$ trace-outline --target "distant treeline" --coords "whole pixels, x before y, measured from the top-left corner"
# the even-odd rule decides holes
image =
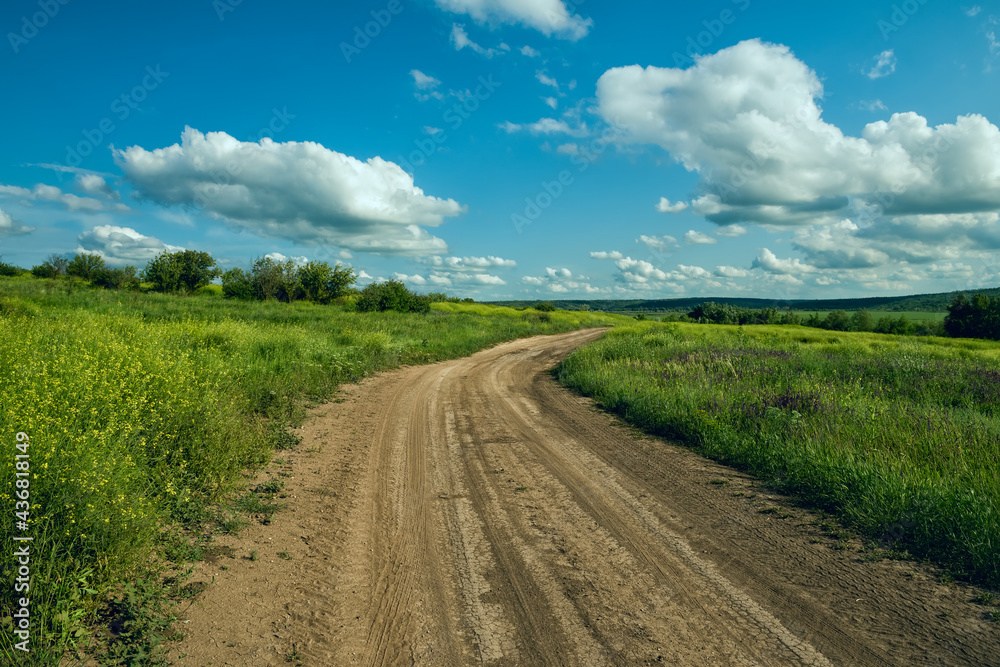
[[[359,290],[354,287],[358,277],[352,268],[314,260],[297,266],[292,260],[278,261],[270,257],[262,257],[253,261],[248,269],[233,268],[223,272],[209,253],[190,250],[162,252],[150,261],[141,271],[135,266],[116,268],[109,267],[102,256],[80,252],[71,259],[54,255],[29,271],[0,261],[0,276],[14,276],[30,274],[38,278],[76,278],[97,287],[119,290],[139,290],[145,281],[147,289],[159,292],[188,294],[199,292],[219,277],[223,295],[231,299],[248,300],[308,301],[320,304],[338,303],[363,312],[377,311],[428,312],[433,302],[458,302],[463,300],[443,293],[417,294],[408,290],[402,282],[395,280],[373,283]]]
[[[831,311],[823,317],[816,313],[803,317],[793,311],[770,308],[755,309],[711,302],[701,303],[686,314],[665,316],[665,320],[734,325],[800,325],[836,331],[870,332],[903,335],[944,336],[1000,340],[1000,297],[992,297],[981,293],[975,295],[971,301],[963,295],[957,296],[948,308],[948,314],[943,321],[911,321],[903,314],[897,318],[885,315],[876,320],[869,311],[862,309],[852,313],[842,310]]]

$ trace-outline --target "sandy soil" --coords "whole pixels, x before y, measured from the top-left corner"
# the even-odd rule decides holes
[[[200,565],[198,579],[211,583],[184,612],[178,628],[187,635],[170,653],[178,665],[541,665],[1000,665],[1000,630],[972,600],[973,588],[939,583],[925,567],[898,561],[865,562],[855,547],[838,542],[810,524],[816,517],[759,488],[750,478],[663,441],[641,436],[554,383],[547,371],[575,347],[601,335],[595,330],[511,342],[461,360],[393,371],[344,388],[340,401],[318,407],[301,430],[303,442],[285,457],[287,508],[270,524],[221,541],[217,556]]]

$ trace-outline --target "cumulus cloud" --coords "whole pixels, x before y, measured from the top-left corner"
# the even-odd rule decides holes
[[[735,224],[719,228],[716,232],[717,236],[728,237],[736,237],[744,235],[747,233],[746,228],[740,225]]]
[[[102,176],[95,173],[77,173],[75,181],[78,187],[84,192],[91,195],[104,197],[114,200],[120,200],[120,194],[112,188]]]
[[[882,52],[875,57],[875,63],[865,74],[868,78],[873,79],[881,78],[887,76],[895,71],[897,61],[893,50],[889,49]]]
[[[454,13],[467,14],[480,24],[497,22],[522,25],[538,30],[547,36],[554,36],[575,41],[587,36],[593,20],[583,18],[576,14],[571,13],[562,0],[436,0],[438,7]]]
[[[596,287],[589,282],[587,277],[573,274],[570,269],[563,267],[546,267],[544,276],[522,276],[522,283],[542,289],[538,291],[546,291],[557,294],[569,294],[592,295],[608,291],[607,289]]]
[[[439,100],[444,100],[444,95],[436,89],[441,85],[441,81],[432,76],[428,75],[417,69],[412,69],[410,73],[414,80],[414,84],[417,89],[414,96],[420,101],[427,101],[432,98]]]
[[[436,267],[447,268],[451,270],[474,270],[497,267],[511,268],[517,266],[516,261],[502,258],[490,255],[483,257],[458,257],[454,256],[450,257],[434,256],[422,259],[423,263]]]
[[[16,220],[8,213],[0,209],[0,236],[11,236],[33,232],[35,228],[27,226]]]
[[[535,58],[533,57],[538,57],[542,54],[537,50],[530,46],[526,45],[521,48],[520,51],[524,56]]]
[[[718,240],[703,233],[694,230],[690,230],[684,235],[683,239],[688,245],[709,244],[714,244],[718,243]]]
[[[272,252],[265,255],[266,258],[269,258],[278,263],[284,263],[290,261],[296,266],[303,266],[309,262],[308,258],[304,256],[294,256],[290,257],[278,252]]]
[[[463,257],[434,255],[417,260],[430,267],[431,271],[427,278],[430,284],[439,287],[471,287],[498,286],[508,284],[502,277],[488,273],[489,269],[506,269],[516,267],[517,261],[492,255],[484,256],[467,256]]]
[[[181,247],[167,244],[156,238],[143,235],[131,228],[111,225],[101,225],[77,235],[78,246],[75,252],[99,255],[110,264],[117,265],[131,264],[141,267],[163,251],[174,252],[185,250]]]
[[[258,143],[240,141],[221,131],[205,134],[187,126],[180,143],[150,151],[138,146],[114,151],[114,157],[139,196],[162,205],[194,207],[257,234],[312,245],[333,245],[361,251],[402,254],[439,254],[448,250],[445,242],[424,230],[420,225],[435,226],[465,210],[457,201],[425,195],[402,168],[377,156],[364,162],[312,142],[275,142],[265,137]]]
[[[721,266],[717,266],[715,272],[719,277],[734,278],[745,278],[751,276],[750,271],[736,267],[725,265]]]
[[[548,106],[554,110],[558,108],[558,100],[554,97],[543,97],[543,102]]]
[[[688,208],[689,204],[686,202],[671,202],[666,197],[662,197],[656,206],[657,211],[664,213],[678,213]]]
[[[819,77],[785,47],[754,39],[700,58],[688,69],[631,66],[608,70],[597,83],[598,109],[603,118],[623,131],[622,141],[659,145],[690,171],[699,173],[701,195],[692,202],[692,209],[721,226],[736,223],[800,226],[837,223],[862,207],[879,206],[879,215],[959,214],[1000,210],[1000,129],[978,113],[958,117],[954,123],[930,127],[924,117],[912,112],[893,114],[889,120],[869,123],[858,137],[845,135],[839,128],[825,121],[818,103],[824,93]]]
[[[579,144],[571,142],[570,143],[562,144],[555,149],[558,154],[567,155],[573,156],[579,154]]]
[[[766,248],[763,248],[761,254],[752,262],[752,268],[759,268],[769,273],[775,274],[792,275],[796,275],[815,271],[815,267],[805,264],[797,258],[780,259],[773,252]]]
[[[621,259],[625,256],[621,252],[617,251],[594,251],[590,253],[590,257],[594,259],[612,259],[616,260]]]
[[[558,81],[547,74],[547,72],[543,70],[536,71],[536,79],[544,85],[552,87],[558,90],[559,86]]]
[[[677,239],[668,235],[664,235],[659,237],[653,236],[641,235],[635,242],[641,243],[654,250],[664,250],[678,246]]]

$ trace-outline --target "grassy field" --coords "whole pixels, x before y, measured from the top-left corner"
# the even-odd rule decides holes
[[[190,540],[220,521],[219,506],[247,491],[245,472],[267,464],[275,447],[290,445],[286,426],[302,418],[305,404],[329,398],[339,385],[389,367],[459,357],[507,339],[631,321],[598,313],[552,313],[468,304],[438,303],[428,315],[348,312],[339,306],[229,301],[212,292],[190,297],[92,290],[64,281],[0,278],[0,440],[3,444],[0,534],[31,537],[30,633],[33,659],[38,664],[56,664],[65,651],[87,644],[98,613],[118,616],[117,622],[139,622],[136,598],[144,596],[166,569],[177,570],[192,553]],[[2,563],[3,616],[0,620],[0,652],[6,664],[13,664],[16,562],[7,545]],[[29,505],[26,530],[15,524],[15,474],[27,470]],[[100,664],[132,664],[139,646],[115,646]],[[28,437],[27,457],[16,459],[19,432]]]
[[[797,495],[808,504],[834,513],[866,539],[872,552],[907,552],[942,563],[951,573],[994,588],[1000,587],[1000,344],[982,341],[830,332],[801,327],[700,325],[643,323],[611,331],[603,339],[574,353],[557,369],[560,381],[596,398],[599,404],[650,432],[683,442],[707,456],[748,471],[782,491]]]

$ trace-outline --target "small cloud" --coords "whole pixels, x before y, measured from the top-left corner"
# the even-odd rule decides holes
[[[439,134],[444,131],[440,128],[429,126],[424,126],[423,131],[427,134],[433,136]]]
[[[31,233],[35,228],[26,226],[16,220],[8,213],[0,209],[0,236],[10,236]]]
[[[747,230],[742,226],[737,224],[733,224],[721,228],[715,232],[717,236],[726,237],[738,237],[746,234]]]
[[[971,18],[976,16],[980,13],[982,8],[978,5],[974,5],[974,6],[964,9],[965,15]]]
[[[641,235],[635,242],[641,243],[654,250],[663,250],[675,247],[678,245],[677,241],[674,237],[666,235],[659,237],[653,236]]]
[[[865,73],[868,78],[873,79],[881,78],[892,74],[895,70],[897,61],[893,50],[889,49],[882,52],[875,57],[876,63],[870,70]]]
[[[879,111],[887,111],[888,109],[886,105],[879,99],[873,100],[863,100],[857,103],[858,108],[872,112]]]
[[[303,266],[309,262],[308,258],[304,256],[293,257],[285,256],[284,254],[276,252],[265,254],[265,258],[269,258],[275,262],[280,263],[284,263],[290,260],[296,266]]]
[[[558,105],[558,100],[554,97],[547,97],[542,100],[553,109],[556,109]]]
[[[567,155],[577,155],[579,152],[579,148],[578,144],[574,143],[567,143],[561,145],[557,147],[556,152],[560,154]]]
[[[685,202],[677,202],[671,203],[666,197],[662,197],[656,207],[657,210],[662,213],[678,213],[688,208],[689,204]]]
[[[499,123],[498,127],[503,130],[509,134],[516,133],[522,129],[522,125],[516,124],[509,121],[505,121],[504,123]]]
[[[553,87],[557,90],[559,89],[559,85],[556,79],[550,77],[544,70],[540,70],[536,72],[536,77],[538,81],[544,85]]]
[[[781,259],[768,249],[764,248],[761,253],[753,262],[750,268],[759,268],[771,274],[784,275],[790,275],[808,273],[815,271],[815,267],[809,265],[796,258],[792,259]]]
[[[416,87],[421,90],[429,90],[438,87],[441,83],[441,81],[432,76],[426,74],[414,68],[410,73],[414,80]]]
[[[539,51],[531,47],[526,45],[520,49],[521,54],[531,58],[538,57],[542,54]]]
[[[703,233],[693,230],[689,230],[684,236],[683,238],[686,243],[690,245],[709,244],[714,244],[718,243],[718,240]]]
[[[457,52],[467,47],[476,53],[489,59],[493,58],[498,52],[491,48],[485,48],[470,39],[464,28],[464,25],[455,23],[453,27],[451,35],[451,40]]]
[[[176,252],[185,248],[166,244],[157,238],[142,235],[132,228],[109,225],[100,225],[78,235],[78,246],[75,252],[99,255],[111,264],[131,264],[142,266],[163,251]]]
[[[623,259],[624,255],[618,251],[597,251],[595,252],[590,252],[590,257],[594,259],[599,259],[603,260],[605,259],[618,260]]]

